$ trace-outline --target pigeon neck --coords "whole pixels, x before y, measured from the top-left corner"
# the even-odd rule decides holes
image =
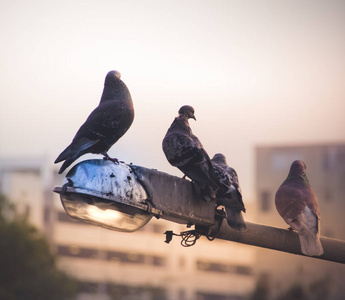
[[[177,117],[176,117],[174,121],[171,126],[171,129],[183,131],[188,131],[186,132],[192,133],[192,131],[189,125],[188,118],[185,116],[181,115]]]
[[[118,98],[131,100],[131,96],[129,91],[127,87],[122,81],[118,80],[119,81],[114,81],[110,83],[104,84],[104,88],[100,102],[102,103],[107,101],[110,100],[115,100]]]
[[[304,185],[309,186],[309,181],[306,175],[307,174],[289,174],[286,180],[284,181],[288,182],[292,182],[290,181],[297,182],[298,182]]]

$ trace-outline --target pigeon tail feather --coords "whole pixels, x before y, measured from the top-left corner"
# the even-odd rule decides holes
[[[311,233],[309,234],[299,234],[300,243],[301,245],[301,249],[302,253],[308,256],[319,256],[323,254],[324,252],[322,245],[318,236]]]
[[[71,152],[70,147],[70,146],[57,158],[59,159],[62,154],[67,150],[66,155],[62,158],[64,159],[58,160],[60,161],[65,160],[58,173],[60,174],[64,172],[64,170],[70,166],[73,162],[85,153],[85,151],[81,152]]]
[[[54,163],[58,163],[59,162],[64,161],[64,162],[60,169],[58,173],[60,174],[68,167],[77,159],[85,153],[87,151],[72,151],[71,149],[71,145],[70,145],[61,153],[55,161]]]
[[[208,202],[209,202],[213,201],[211,200],[216,198],[216,190],[214,190],[211,186],[205,185],[200,185],[195,181],[193,181],[193,188],[196,194],[205,201]]]
[[[68,155],[70,151],[71,145],[69,145],[57,158],[54,163],[55,163],[55,164],[67,159],[69,155]]]
[[[58,173],[58,174],[62,174],[65,170],[67,168],[74,162],[74,159],[69,159],[65,160],[60,169]]]
[[[227,217],[227,222],[230,227],[236,230],[241,231],[246,231],[247,229],[243,216],[241,212],[242,211],[235,211],[226,207],[225,208],[225,209]]]

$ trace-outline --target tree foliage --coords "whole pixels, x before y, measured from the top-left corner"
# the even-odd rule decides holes
[[[76,292],[76,281],[63,272],[57,269],[55,257],[51,254],[49,245],[43,234],[39,232],[37,228],[30,224],[26,215],[18,213],[15,206],[8,201],[5,197],[0,195],[0,264],[1,268],[0,277],[0,299],[8,300],[15,299],[35,300],[44,299],[71,299],[75,298]]]
[[[269,299],[276,300],[317,300],[338,299],[343,299],[343,295],[339,298],[337,295],[331,296],[332,292],[332,280],[330,276],[326,276],[315,279],[309,284],[302,282],[294,282],[285,290],[280,291],[280,294],[275,297],[271,297],[271,288],[269,278],[266,274],[261,274],[258,279],[256,287],[253,292],[249,299],[252,300],[265,300]]]
[[[269,299],[270,290],[269,279],[267,275],[268,274],[261,274],[258,279],[257,282],[256,286],[252,294],[249,298],[251,300],[265,300]]]

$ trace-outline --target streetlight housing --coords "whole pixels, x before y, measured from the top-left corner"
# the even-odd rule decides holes
[[[55,188],[54,191],[59,193],[62,204],[67,214],[72,217],[93,225],[113,230],[125,232],[132,232],[138,230],[149,222],[153,215],[147,212],[148,206],[144,203],[148,198],[147,194],[141,184],[137,181],[133,172],[130,167],[122,163],[116,164],[110,161],[98,160],[88,160],[75,165],[68,173],[61,188]]]

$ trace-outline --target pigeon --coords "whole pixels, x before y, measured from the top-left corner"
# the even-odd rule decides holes
[[[239,231],[245,231],[247,228],[242,215],[241,211],[245,212],[246,210],[242,198],[242,194],[241,189],[239,185],[238,175],[234,169],[228,166],[225,156],[221,153],[217,153],[211,160],[214,170],[220,182],[224,184],[228,188],[224,191],[220,189],[217,191],[216,198],[216,202],[218,206],[222,204],[225,208],[227,219],[228,224],[230,227]]]
[[[300,160],[295,160],[292,164],[287,178],[278,189],[275,196],[275,203],[278,212],[287,224],[290,225],[290,229],[295,230],[299,235],[302,253],[308,256],[319,256],[323,254],[323,248],[320,241],[320,216],[317,198],[309,183],[306,173],[306,164]]]
[[[198,138],[193,134],[188,121],[191,118],[196,120],[193,106],[185,105],[180,108],[178,112],[179,115],[174,120],[167,132],[163,140],[162,145],[163,151],[168,161],[171,165],[176,167],[180,170],[195,183],[195,189],[197,193],[201,195],[204,200],[209,201],[216,198],[216,194],[220,184],[216,175],[209,157]]]
[[[77,159],[81,156],[87,153],[102,154],[105,158],[118,163],[117,158],[110,158],[107,153],[111,146],[117,142],[122,137],[132,124],[134,117],[134,109],[130,93],[127,87],[121,79],[121,74],[117,71],[110,71],[106,76],[103,91],[99,105],[91,113],[83,125],[79,129],[70,145],[61,153],[55,161],[55,163],[64,162],[58,173],[60,174]]]

